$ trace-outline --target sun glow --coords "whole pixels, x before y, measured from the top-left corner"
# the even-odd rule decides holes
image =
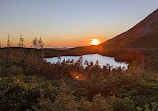
[[[91,39],[90,45],[91,44],[92,45],[96,45],[100,44],[100,41],[97,39]]]
[[[83,81],[87,80],[87,76],[78,72],[74,71],[70,71],[70,74],[72,78],[76,80]]]

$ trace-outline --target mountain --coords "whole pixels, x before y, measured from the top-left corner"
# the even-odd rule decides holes
[[[124,47],[133,48],[158,48],[158,9],[157,9],[143,20],[136,25],[132,28],[125,32],[99,45],[103,46],[103,48],[120,48]]]
[[[136,60],[140,60],[146,56],[150,55],[156,51],[158,52],[158,9],[157,9],[143,20],[133,27],[127,31],[109,40],[104,42],[101,44],[94,46],[93,45],[91,46],[77,47],[66,50],[61,50],[57,52],[54,53],[54,51],[48,50],[45,51],[47,56],[47,57],[58,56],[58,55],[62,56],[74,56],[86,54],[96,54],[96,53],[107,56],[114,57],[115,57],[115,60],[120,61],[124,61],[129,63]]]

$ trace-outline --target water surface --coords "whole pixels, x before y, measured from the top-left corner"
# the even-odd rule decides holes
[[[82,63],[85,68],[87,66],[85,65],[84,64],[86,60],[90,63],[91,62],[96,63],[97,59],[98,61],[100,66],[103,67],[103,65],[107,65],[108,64],[114,68],[121,67],[127,69],[128,66],[129,65],[123,62],[118,62],[114,60],[114,57],[110,57],[104,56],[97,54],[86,54],[88,55],[83,55],[82,58],[83,58],[83,62]],[[75,62],[78,60],[80,56],[62,56],[60,57],[61,61],[61,62],[65,59],[66,62],[68,59],[70,60],[74,59],[74,63]],[[51,58],[45,58],[46,61],[51,63],[53,64],[58,63],[56,62],[60,59],[57,57],[53,57]]]

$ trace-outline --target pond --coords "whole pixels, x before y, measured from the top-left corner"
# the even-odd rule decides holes
[[[99,66],[100,65],[102,68],[104,64],[105,65],[109,64],[109,65],[113,67],[111,68],[115,68],[119,67],[127,69],[128,68],[128,64],[127,64],[123,62],[118,62],[114,60],[114,57],[111,57],[103,56],[99,54],[89,54],[85,55],[82,55],[82,59],[83,59],[82,63],[85,68],[87,66],[84,64],[86,60],[90,63],[91,62],[93,62],[95,64],[98,59]],[[74,59],[74,63],[75,62],[81,57],[79,56],[62,56],[60,57],[61,61],[62,62],[65,58],[65,61]],[[59,62],[59,58],[57,57],[54,57],[50,58],[45,58],[46,61],[51,63],[53,64],[57,63],[58,60]]]

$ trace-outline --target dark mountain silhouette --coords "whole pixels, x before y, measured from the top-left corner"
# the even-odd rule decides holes
[[[126,47],[145,48],[158,48],[158,8],[157,10],[153,12],[153,13],[148,16],[143,20],[136,25],[134,27],[127,31],[107,41],[101,44],[104,48],[110,48],[110,47],[114,48],[119,47],[119,48]]]
[[[106,41],[99,45],[93,46],[80,47],[72,48],[67,50],[63,50],[57,51],[54,53],[54,51],[50,50],[45,50],[45,56],[48,57],[63,55],[67,56],[69,55],[74,56],[86,54],[94,54],[96,53],[107,56],[115,57],[115,60],[120,61],[125,61],[129,63],[135,60],[140,60],[140,58],[144,58],[146,56],[150,55],[155,52],[158,52],[158,9],[157,9],[143,20],[136,25],[132,28],[125,32],[107,41]]]

